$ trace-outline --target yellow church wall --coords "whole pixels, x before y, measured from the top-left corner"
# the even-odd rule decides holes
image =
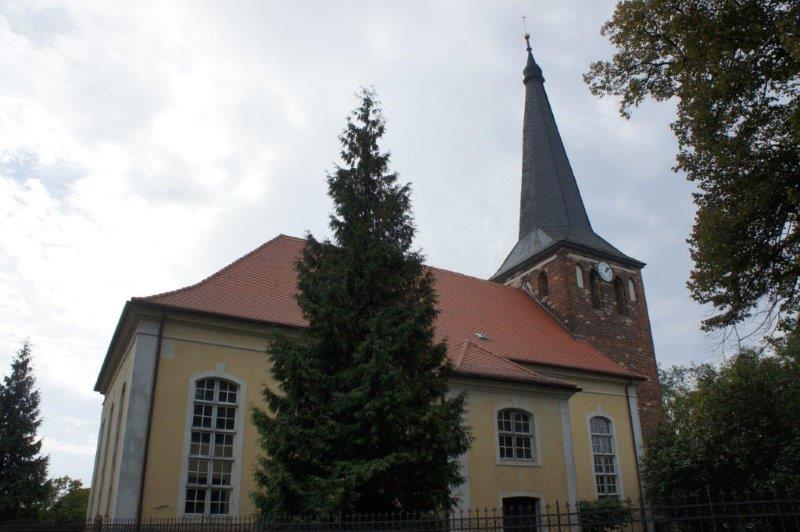
[[[589,419],[596,414],[611,419],[621,488],[620,497],[635,500],[639,498],[639,482],[634,443],[628,408],[628,400],[625,395],[625,385],[617,385],[615,390],[607,390],[608,384],[593,382],[579,383],[586,390],[577,394],[570,399],[570,412],[573,431],[573,441],[575,453],[579,500],[592,500],[597,498],[589,429]]]
[[[466,423],[470,426],[473,438],[472,448],[462,460],[468,473],[461,508],[501,507],[503,496],[529,496],[539,498],[542,505],[569,501],[569,493],[562,420],[568,417],[575,468],[575,488],[578,500],[596,498],[587,418],[599,411],[613,420],[623,497],[637,498],[639,494],[634,448],[624,382],[566,372],[549,372],[553,376],[574,383],[584,390],[573,395],[568,391],[506,382],[455,377],[451,382],[452,392],[466,391],[467,395]],[[273,337],[273,329],[208,319],[166,317],[159,360],[142,503],[142,518],[176,517],[183,514],[180,505],[183,482],[191,382],[199,373],[215,374],[243,383],[244,390],[238,401],[237,418],[241,419],[239,473],[234,472],[238,515],[252,515],[256,510],[249,496],[255,489],[253,472],[261,451],[257,443],[257,433],[250,420],[251,406],[265,407],[261,397],[263,383],[277,389],[269,371],[266,353]],[[499,462],[497,454],[496,414],[501,408],[521,408],[533,413],[537,461],[535,465],[511,465]],[[119,365],[109,390],[103,415],[105,420],[110,402],[117,402],[125,377],[130,371],[132,357],[128,354]],[[100,492],[94,514],[104,515],[107,494]],[[107,466],[103,473],[106,478],[111,474]],[[109,482],[103,481],[105,492]],[[96,501],[93,492],[89,501]]]
[[[242,439],[239,476],[241,480],[237,494],[239,515],[249,515],[256,512],[249,495],[255,488],[252,474],[258,457],[257,433],[250,421],[250,412],[253,405],[264,408],[261,393],[263,383],[268,382],[274,389],[274,384],[268,371],[268,361],[265,352],[270,342],[269,335],[255,329],[240,331],[219,328],[210,322],[202,324],[179,323],[167,321],[165,325],[155,396],[156,407],[153,412],[150,449],[148,455],[142,509],[143,517],[172,517],[181,515],[183,509],[178,507],[183,483],[181,476],[184,457],[184,443],[187,432],[190,381],[194,375],[203,372],[218,372],[220,376],[242,381],[244,385],[244,397],[239,397],[236,418],[243,416],[243,433],[235,436]]]
[[[112,465],[114,457],[114,443],[116,442],[118,451],[121,443],[117,435],[124,434],[127,419],[125,406],[127,402],[127,383],[130,377],[137,338],[135,335],[129,340],[128,345],[115,370],[107,393],[104,400],[101,418],[102,422],[102,430],[99,436],[99,444],[97,450],[99,454],[96,464],[96,478],[93,478],[87,510],[87,518],[92,519],[98,515],[104,516],[113,515],[113,506],[112,502],[115,498],[117,483],[112,477],[117,472],[119,459],[119,451],[116,458],[117,463]],[[126,388],[126,397],[122,397],[123,386]]]
[[[589,428],[589,419],[596,414],[609,418],[612,422],[621,490],[621,497],[635,500],[640,497],[639,474],[628,397],[625,390],[631,383],[623,379],[590,375],[581,372],[564,369],[560,370],[532,365],[528,367],[541,373],[576,385],[582,390],[568,399],[572,430],[577,482],[578,500],[593,500],[597,498]]]
[[[465,459],[468,479],[466,487],[469,496],[462,500],[461,508],[501,508],[503,496],[527,496],[539,498],[541,505],[552,504],[557,500],[564,502],[568,499],[559,403],[563,399],[548,389],[534,389],[530,386],[509,383],[471,380],[456,378],[452,381],[451,389],[454,393],[465,392],[467,396],[466,422],[470,428],[473,438],[472,446]],[[535,465],[520,465],[503,463],[498,457],[496,427],[497,411],[504,408],[518,408],[533,414],[534,434],[537,448]]]

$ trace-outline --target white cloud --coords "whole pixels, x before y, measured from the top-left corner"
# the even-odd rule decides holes
[[[51,438],[43,439],[43,448],[45,453],[61,453],[77,455],[93,458],[97,444],[96,439],[92,441],[88,441],[83,444],[65,443]]]
[[[32,338],[45,418],[43,431],[53,474],[71,473],[89,481],[101,398],[91,389],[124,300],[194,282],[278,233],[325,235],[328,209],[324,177],[339,153],[337,137],[358,87],[375,83],[390,121],[386,144],[403,179],[412,181],[419,242],[435,265],[483,276],[491,274],[516,238],[524,52],[520,16],[531,9],[528,3],[493,4],[481,2],[333,3],[235,2],[212,4],[192,2],[53,2],[31,4],[13,1],[0,4],[0,365],[4,369],[23,337]],[[668,106],[647,106],[628,123],[617,118],[615,101],[593,99],[579,79],[589,62],[610,50],[597,31],[613,4],[551,1],[527,14],[537,58],[544,68],[550,97],[594,223],[608,239],[647,262],[648,297],[659,355],[670,362],[702,357],[705,346],[693,326],[701,310],[690,302],[683,284],[689,265],[683,240],[688,229],[690,187],[669,171],[674,151]]]

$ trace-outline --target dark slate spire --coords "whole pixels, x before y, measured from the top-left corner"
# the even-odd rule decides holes
[[[502,278],[518,267],[528,263],[550,248],[562,243],[639,267],[644,264],[625,255],[603,239],[593,231],[551,109],[545,89],[542,71],[533,56],[528,34],[526,34],[527,50],[527,63],[523,73],[526,92],[523,131],[523,153],[519,235],[519,241],[498,271],[494,274],[493,279]]]

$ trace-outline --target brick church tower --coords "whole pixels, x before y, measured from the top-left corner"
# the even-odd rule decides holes
[[[587,214],[545,91],[542,70],[535,61],[528,43],[527,65],[524,70],[525,100],[523,135],[523,155],[519,239],[499,269],[492,277],[493,281],[525,288],[556,316],[577,337],[583,338],[614,360],[648,379],[637,388],[641,422],[645,440],[658,424],[660,393],[654,349],[641,271],[645,264],[623,253],[593,231]]]

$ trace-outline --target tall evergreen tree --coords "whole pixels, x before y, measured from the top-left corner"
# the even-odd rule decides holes
[[[456,458],[468,449],[470,438],[462,422],[464,397],[447,395],[446,345],[434,340],[435,298],[432,274],[424,267],[422,255],[411,249],[415,229],[410,211],[410,186],[397,183],[398,175],[389,171],[389,153],[380,151],[378,144],[386,125],[373,91],[363,90],[359,107],[352,113],[341,136],[343,162],[327,179],[335,210],[329,218],[334,240],[317,241],[310,235],[298,265],[298,301],[309,324],[300,341],[279,338],[269,355],[273,375],[281,388],[280,393],[262,390],[270,412],[254,410],[253,417],[265,455],[255,473],[258,491],[252,495],[263,516],[431,510],[451,507],[451,488],[462,480]]]
[[[35,382],[31,365],[31,350],[29,342],[25,341],[12,362],[11,371],[0,386],[0,522],[19,519],[28,519],[37,517],[49,493],[49,486],[46,478],[49,458],[40,454],[42,442],[37,436],[37,431],[41,423],[39,405],[39,393],[34,387]]]

